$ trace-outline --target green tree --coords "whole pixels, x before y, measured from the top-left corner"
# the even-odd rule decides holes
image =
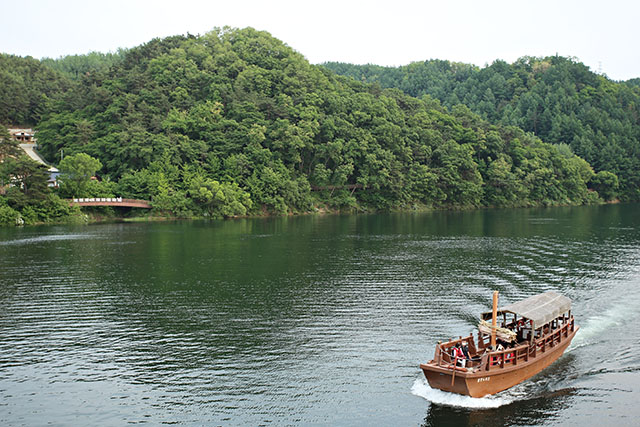
[[[237,184],[221,183],[215,180],[203,178],[197,175],[192,181],[189,191],[190,196],[204,207],[207,212],[213,216],[228,217],[245,215],[252,206],[252,202],[248,194],[237,186]]]
[[[74,155],[68,156],[61,161],[59,166],[61,173],[59,178],[61,182],[61,193],[67,195],[78,197],[88,196],[89,195],[87,190],[91,179],[102,166],[102,163],[98,160],[85,153],[79,153]]]
[[[608,171],[600,171],[591,178],[590,185],[593,189],[597,191],[600,196],[606,201],[610,201],[615,199],[618,194],[619,184],[618,177],[614,174]]]
[[[493,206],[510,206],[516,204],[521,200],[523,195],[520,192],[517,176],[513,173],[511,165],[505,156],[502,156],[491,162],[486,173],[487,186],[485,195],[488,205]]]
[[[8,206],[0,204],[0,225],[15,225],[19,224],[21,217],[20,213],[16,210],[15,210]],[[2,201],[0,198],[0,202]]]
[[[9,157],[17,157],[24,154],[19,146],[19,142],[12,139],[10,134],[8,130],[5,126],[0,125],[0,162]]]
[[[1,164],[2,168],[1,174],[4,175],[4,179],[8,179],[12,187],[9,189],[8,194],[12,194],[15,199],[20,199],[19,205],[26,204],[29,199],[43,199],[49,192],[48,186],[49,172],[45,166],[33,160],[26,156],[21,156],[17,158],[8,158]]]

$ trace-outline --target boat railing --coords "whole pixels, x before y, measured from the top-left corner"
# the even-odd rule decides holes
[[[530,342],[524,342],[511,348],[507,348],[499,351],[483,352],[484,347],[483,342],[479,342],[480,348],[476,349],[473,339],[473,335],[456,339],[452,339],[444,343],[439,343],[436,347],[434,358],[434,362],[439,366],[451,368],[457,362],[451,355],[452,348],[458,343],[466,343],[470,345],[471,360],[466,361],[465,367],[470,368],[478,368],[482,370],[493,370],[517,365],[529,361],[529,359],[547,351],[560,344],[574,331],[575,327],[573,315],[564,321],[558,324],[557,328],[543,334],[543,336]]]
[[[452,349],[456,344],[461,343],[466,343],[469,345],[470,351],[475,352],[475,345],[473,341],[473,335],[470,335],[466,337],[460,337],[457,339],[452,339],[447,342],[443,343],[439,343],[436,347],[436,351],[434,356],[434,360],[437,364],[441,366],[445,366],[452,365],[455,361],[451,354]]]
[[[520,363],[527,362],[530,358],[535,357],[540,353],[545,353],[565,340],[574,330],[575,326],[573,316],[561,326],[543,335],[542,337],[535,340],[529,345],[525,343],[515,347],[484,354],[481,366],[486,370],[498,369],[510,366],[515,366]]]
[[[546,333],[541,337],[533,341],[530,350],[531,356],[534,357],[539,353],[544,353],[553,348],[562,342],[575,330],[575,325],[573,315],[562,325],[553,330]]]

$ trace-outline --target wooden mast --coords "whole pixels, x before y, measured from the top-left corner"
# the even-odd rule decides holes
[[[497,319],[498,297],[498,291],[494,291],[493,294],[493,307],[492,318],[491,341],[491,345],[494,350],[496,349],[496,337]]]

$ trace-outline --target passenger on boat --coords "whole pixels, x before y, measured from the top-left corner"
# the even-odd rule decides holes
[[[465,341],[462,346],[462,351],[464,355],[466,360],[471,360],[471,357],[470,357],[468,344]]]
[[[452,348],[452,352],[451,354],[452,358],[455,362],[456,365],[461,367],[465,367],[466,363],[466,359],[463,350],[462,350],[460,342],[459,342]]]
[[[486,349],[486,351],[489,355],[492,367],[493,366],[499,364],[499,359],[496,355],[491,355],[491,353],[494,353],[494,351],[500,351],[501,344],[498,344],[497,348],[494,350],[493,346],[489,345]]]
[[[490,345],[488,346],[484,349],[484,353],[490,353],[494,351],[493,346]]]

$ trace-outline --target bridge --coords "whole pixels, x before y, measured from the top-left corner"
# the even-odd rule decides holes
[[[150,209],[152,208],[150,201],[137,199],[124,199],[120,197],[116,198],[76,198],[69,200],[70,206],[103,206],[126,207],[130,207]]]

